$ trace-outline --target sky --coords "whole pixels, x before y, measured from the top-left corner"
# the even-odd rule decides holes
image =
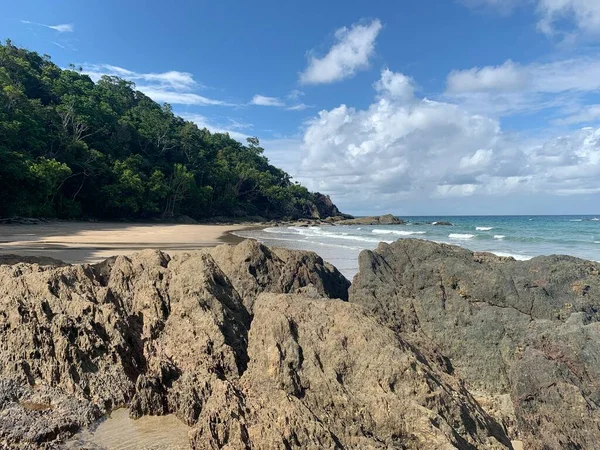
[[[74,63],[95,80],[107,73],[134,81],[137,88],[158,102],[170,102],[175,113],[213,131],[229,132],[233,138],[259,137],[269,159],[310,189],[327,193],[343,211],[359,215],[390,212],[400,215],[600,214],[600,0],[342,0],[287,2],[266,0],[164,1],[127,2],[111,0],[18,1],[5,4],[0,22],[0,39],[10,38],[14,44],[51,56],[55,63],[65,68]]]

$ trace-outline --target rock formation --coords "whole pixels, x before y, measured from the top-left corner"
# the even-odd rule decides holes
[[[325,195],[318,192],[313,194],[314,202],[319,214],[319,218],[340,217],[346,219],[353,219],[353,216],[346,214],[342,213],[338,208],[332,201],[329,195]]]
[[[129,406],[132,416],[173,413],[191,427],[190,441],[194,449],[297,448],[372,448],[437,449],[510,448],[510,443],[500,424],[482,409],[434,348],[417,349],[362,306],[330,298],[345,297],[348,283],[338,271],[311,253],[266,248],[254,242],[170,257],[158,251],[143,251],[129,258],[121,256],[97,264],[54,267],[20,263],[0,266],[0,448],[51,447],[117,406]]]
[[[480,404],[499,420],[513,439],[521,438],[526,449],[595,449],[600,441],[600,290],[600,264],[564,256],[537,257],[529,261],[517,261],[484,253],[474,253],[459,247],[406,238],[390,245],[382,243],[375,251],[363,251],[360,256],[360,270],[350,290],[350,301],[364,306],[418,349],[438,349],[447,359],[448,368],[464,380],[469,391],[478,398]]]
[[[367,217],[339,220],[335,222],[338,225],[404,225],[406,222],[403,220],[396,217],[391,214],[385,214],[387,215]]]

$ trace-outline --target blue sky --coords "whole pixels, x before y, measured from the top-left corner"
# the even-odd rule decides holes
[[[5,4],[0,22],[0,37],[52,57],[62,68],[73,62],[95,79],[103,74],[115,74],[135,81],[138,88],[160,102],[169,101],[175,112],[213,130],[230,132],[234,137],[259,136],[270,159],[312,189],[329,193],[342,209],[357,214],[391,211],[400,214],[526,214],[599,213],[600,189],[600,3],[596,0],[505,0],[336,1],[320,2],[233,1],[125,2],[105,1],[24,1]]]

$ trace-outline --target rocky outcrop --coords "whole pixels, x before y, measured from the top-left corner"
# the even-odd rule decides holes
[[[593,449],[600,440],[600,264],[564,256],[537,257],[529,261],[519,261],[483,253],[474,253],[459,247],[418,240],[400,240],[390,245],[381,243],[376,251],[364,251],[360,256],[360,270],[350,290],[350,301],[362,305],[377,315],[411,344],[420,349],[438,349],[447,359],[449,368],[466,382],[467,387],[485,408],[502,422],[512,438],[522,438],[526,449]]]
[[[257,300],[254,319],[249,336],[249,365],[241,380],[249,412],[245,419],[247,435],[257,448],[400,448],[407,449],[478,448],[497,449],[510,447],[509,441],[498,425],[484,412],[456,378],[445,372],[435,362],[435,356],[419,352],[367,313],[362,307],[338,301],[325,302],[292,295],[262,294]]]
[[[406,222],[403,220],[396,217],[391,214],[385,214],[387,215],[378,216],[366,217],[335,221],[337,225],[404,225]]]
[[[319,218],[340,217],[347,219],[354,219],[351,215],[343,214],[332,201],[329,195],[325,195],[318,192],[313,194],[314,203],[317,209],[319,214]]]
[[[344,278],[336,268],[314,253],[310,252],[280,248],[269,248],[253,240],[247,240],[235,246],[219,246],[210,251],[211,255],[230,280],[236,290],[242,297],[245,307],[252,313],[254,299],[262,292],[280,293],[299,292],[313,292],[313,296],[336,298],[347,300],[350,282]]]
[[[511,448],[503,429],[478,404],[435,351],[416,349],[359,305],[330,298],[343,295],[348,281],[314,254],[266,248],[252,241],[233,246],[170,257],[158,251],[143,251],[128,258],[121,256],[97,264],[54,267],[20,263],[0,266],[0,448],[50,447],[116,407],[128,406],[133,416],[173,413],[191,427],[190,438],[193,449],[302,448]]]

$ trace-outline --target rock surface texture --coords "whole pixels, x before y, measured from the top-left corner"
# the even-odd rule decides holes
[[[480,404],[502,424],[512,439],[522,439],[525,449],[597,449],[600,442],[600,264],[564,256],[538,257],[528,261],[517,261],[484,253],[474,253],[459,247],[406,238],[390,245],[381,243],[375,251],[363,251],[360,256],[360,270],[350,290],[350,302],[363,305],[416,348],[441,352],[449,370],[465,381],[466,387],[478,400]]]
[[[364,307],[334,298],[347,296],[348,281],[335,269],[311,253],[270,249],[249,240],[234,247],[225,247],[172,257],[157,251],[143,251],[129,258],[120,256],[98,264],[55,267],[21,263],[0,266],[0,448],[54,448],[79,429],[117,407],[128,406],[133,417],[173,413],[190,426],[190,445],[197,449],[231,449],[298,448],[499,449],[512,447],[501,425],[483,409],[434,348],[417,348]]]

